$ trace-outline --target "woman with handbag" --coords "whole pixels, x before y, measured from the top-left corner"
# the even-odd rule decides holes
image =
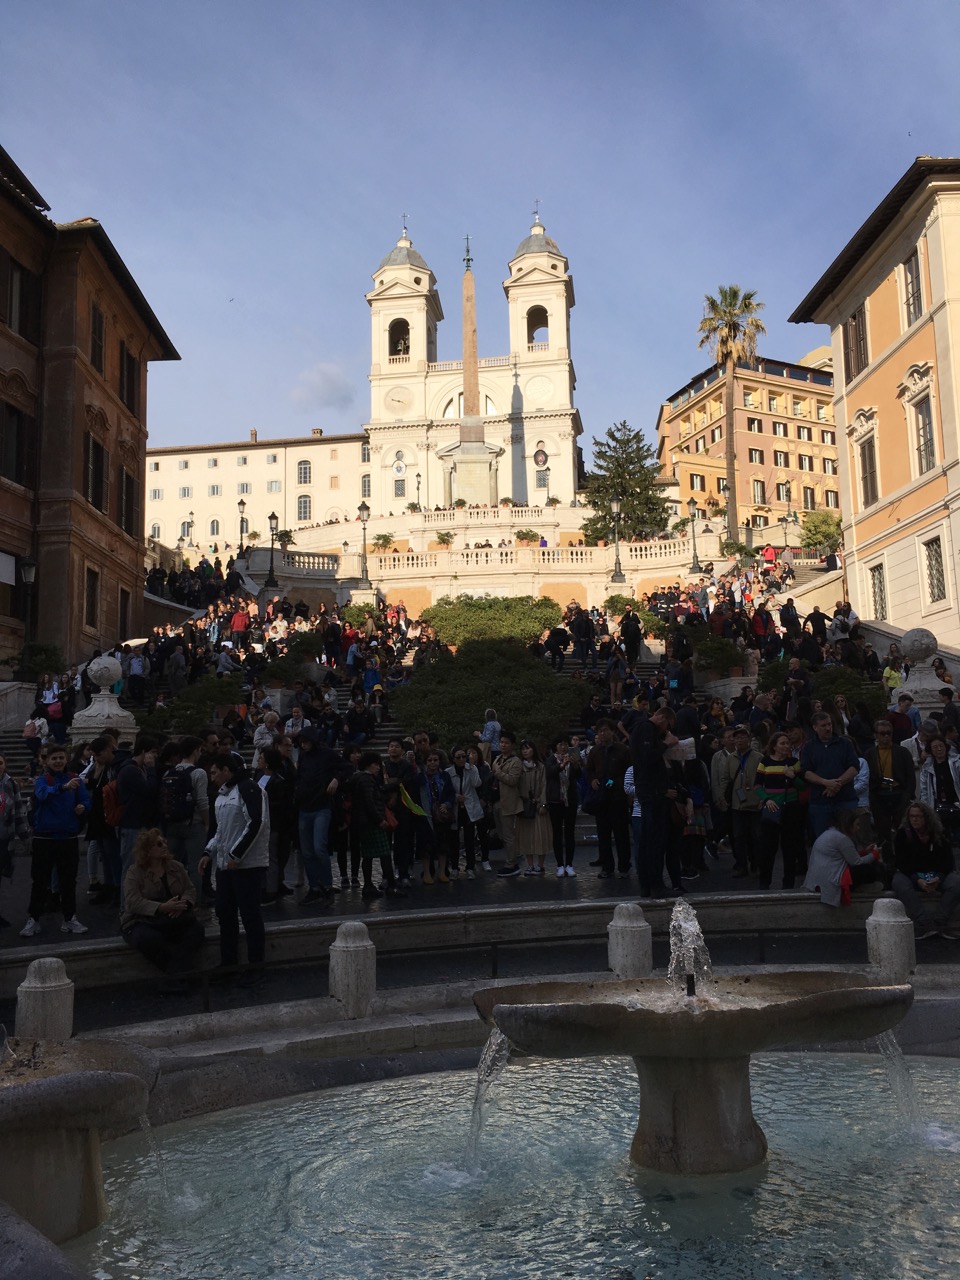
[[[166,975],[160,990],[170,994],[184,993],[188,988],[182,974],[197,968],[204,939],[204,928],[195,917],[196,890],[185,867],[171,855],[162,832],[155,827],[141,831],[134,847],[132,863],[127,873],[124,886],[124,908],[121,920],[121,931],[127,944],[137,950]]]
[[[543,876],[545,872],[545,862],[548,850],[552,847],[552,831],[546,800],[546,771],[535,745],[531,740],[523,740],[520,745],[522,768],[518,790],[523,807],[517,818],[515,845],[517,859],[526,857],[527,865],[523,873],[527,876]]]
[[[803,781],[798,760],[792,754],[789,738],[785,732],[773,733],[756,771],[756,789],[761,802],[759,885],[761,889],[770,889],[777,850],[781,850],[783,861],[783,889],[793,889],[798,872],[802,874],[806,864],[805,831],[800,802]]]

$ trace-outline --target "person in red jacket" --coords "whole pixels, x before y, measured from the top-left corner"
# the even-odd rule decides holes
[[[232,640],[235,647],[243,647],[245,640],[250,624],[250,617],[246,609],[242,607],[238,607],[231,619]]]

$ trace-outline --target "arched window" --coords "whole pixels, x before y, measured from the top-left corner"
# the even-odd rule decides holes
[[[410,347],[410,334],[409,323],[404,319],[396,319],[391,323],[388,333],[388,355],[390,359],[409,359]]]
[[[150,535],[152,539],[159,541],[161,536],[161,529],[159,523],[154,523],[151,527],[151,531]]]
[[[361,476],[361,497],[368,500],[371,496],[371,477],[368,473]]]
[[[297,469],[297,483],[300,485],[309,485],[312,481],[312,464],[308,461],[299,461]]]
[[[527,338],[528,346],[532,347],[535,345],[545,347],[549,344],[549,325],[548,314],[544,306],[534,306],[527,312]]]
[[[312,519],[312,503],[310,495],[299,495],[297,505],[297,519],[302,522]]]
[[[220,534],[220,522],[216,519],[210,520],[209,533],[211,537],[218,537]]]

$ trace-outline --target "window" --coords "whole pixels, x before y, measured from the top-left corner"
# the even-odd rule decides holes
[[[281,481],[277,480],[269,480],[266,486],[267,492],[273,494],[280,493],[282,489]]]
[[[820,433],[822,444],[836,446],[836,433],[832,430],[825,430]]]
[[[121,400],[130,411],[135,414],[139,414],[139,380],[140,370],[139,361],[136,355],[127,349],[126,344],[121,340],[120,345],[120,361],[119,394]]]
[[[788,452],[780,450],[775,450],[773,456],[774,460],[774,464],[776,467],[787,468],[790,466]]]
[[[755,433],[762,433],[762,420],[748,416],[747,423],[748,432]]]
[[[148,471],[153,472],[159,472],[159,461],[149,461],[147,465]]]
[[[338,448],[331,448],[329,452],[329,459],[332,461],[338,461]]]
[[[300,522],[309,521],[312,517],[312,501],[310,495],[299,495],[297,503],[297,517]]]
[[[827,405],[822,402],[817,402],[816,407],[816,414],[818,422],[825,422],[829,421],[828,410]]]
[[[90,353],[91,363],[96,371],[102,375],[104,371],[104,338],[105,334],[103,313],[95,302],[91,309],[91,346]]]
[[[405,479],[394,479],[394,496],[397,498],[402,498],[406,497],[406,483]]]
[[[813,436],[811,427],[806,426],[797,426],[797,437],[799,441],[812,442]]]
[[[774,421],[772,425],[772,431],[774,436],[787,439],[788,433],[787,423],[780,421]]]
[[[178,468],[181,472],[189,469],[189,459],[179,459],[178,462]]]
[[[192,521],[186,520],[181,523],[180,530],[180,536],[186,541],[192,540]]]
[[[718,426],[713,428],[710,433],[711,443],[717,443],[723,438],[723,432],[722,428]]]
[[[814,487],[804,486],[802,490],[802,503],[804,511],[810,511],[814,510],[816,505],[815,498],[815,492]]]
[[[266,454],[266,463],[269,465],[274,465],[278,463],[278,454],[274,453]]]
[[[867,336],[864,305],[861,305],[843,325],[843,343],[845,374],[845,379],[848,384],[866,368],[868,361]]]
[[[758,449],[749,449],[749,462],[752,464],[756,464],[763,465],[764,461],[764,454],[762,450]]]
[[[941,538],[937,537],[924,543],[924,547],[928,594],[931,602],[937,602],[946,599],[946,593]]]
[[[761,480],[753,480],[752,484],[753,502],[758,505],[766,505],[766,497],[765,482]]]
[[[933,468],[936,462],[930,400],[928,396],[916,403],[914,407],[916,427],[917,455],[917,462],[918,474],[922,474]]]
[[[367,499],[371,497],[371,478],[369,474],[365,474],[361,476],[361,497]]]
[[[312,483],[312,464],[308,461],[299,461],[297,467],[297,481],[298,485],[308,485]]]
[[[838,491],[830,490],[826,490],[824,496],[826,507],[832,509],[839,509],[839,496]]]
[[[922,303],[919,260],[918,252],[916,248],[903,265],[903,277],[906,326],[910,327],[922,315]]]
[[[248,463],[248,459],[247,455],[237,455],[237,466],[246,466]]]
[[[706,435],[700,435],[697,439],[695,445],[695,452],[705,452],[707,447]]]
[[[209,526],[209,535],[212,537],[218,537],[220,533],[220,522],[216,519],[211,519]]]
[[[369,463],[371,459],[371,455],[369,442],[364,441],[361,445],[361,463]]]
[[[9,329],[35,345],[40,342],[40,303],[41,293],[40,278],[17,262],[4,250],[0,247],[0,321],[6,324]]]
[[[697,473],[690,473],[690,487],[692,491],[705,491],[706,487],[705,476]]]
[[[154,541],[159,541],[161,534],[161,528],[159,523],[153,523],[151,526],[150,536]]]
[[[755,529],[762,529],[767,527],[769,523],[768,517],[764,515],[755,514],[750,517],[751,526]]]
[[[717,493],[723,495],[727,490],[726,477],[717,477]]]
[[[247,495],[251,493],[252,485],[248,482],[241,482],[237,484],[237,493],[240,495]]]
[[[222,486],[218,484],[208,485],[208,497],[219,497],[222,493]]]
[[[836,459],[825,457],[822,460],[823,474],[834,476],[838,475],[838,464]]]
[[[90,433],[86,433],[84,439],[84,497],[97,509],[105,513],[107,507],[108,453],[103,447]]]
[[[87,567],[85,577],[85,595],[84,622],[87,627],[97,628],[99,619],[100,575],[96,570]]]
[[[149,489],[149,500],[154,501],[161,501],[163,498],[163,490],[159,488]]]
[[[800,471],[812,472],[814,469],[814,461],[812,455],[798,454],[798,463]]]
[[[340,486],[339,481],[339,475],[329,475],[329,488],[332,490],[338,490]]]
[[[794,396],[792,399],[792,412],[794,417],[803,417],[807,415],[804,407],[804,402],[802,398]]]
[[[869,571],[870,585],[873,608],[873,615],[876,621],[887,621],[887,602],[884,569],[882,565],[871,566]]]
[[[862,443],[859,449],[859,458],[861,478],[861,495],[862,507],[866,508],[877,502],[878,494],[876,455],[874,437]]]
[[[786,483],[778,483],[776,486],[776,500],[779,502],[789,503],[790,499],[790,486],[788,482]]]
[[[181,486],[178,492],[179,499],[188,499],[192,497],[192,486]]]
[[[121,466],[118,470],[117,485],[117,510],[116,517],[117,523],[124,532],[133,537],[138,536],[140,530],[139,511],[139,487],[136,477]]]
[[[744,407],[750,409],[758,407],[755,396],[755,393],[751,390],[745,389],[743,401],[744,403]]]
[[[535,487],[539,490],[547,490],[549,483],[549,470],[544,469],[535,471]]]

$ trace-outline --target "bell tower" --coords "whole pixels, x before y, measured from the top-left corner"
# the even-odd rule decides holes
[[[437,360],[437,326],[444,317],[434,275],[422,256],[414,249],[404,222],[401,236],[393,250],[384,257],[373,276],[374,288],[365,295],[371,310],[371,424],[407,418],[415,419],[426,417],[425,389],[428,366]]]
[[[521,242],[509,264],[509,276],[503,283],[509,311],[510,350],[516,361],[520,382],[529,377],[533,382],[534,399],[550,401],[539,405],[528,404],[528,408],[572,408],[575,379],[570,354],[570,312],[575,304],[573,284],[567,260],[554,240],[547,235],[537,213],[529,235]]]

